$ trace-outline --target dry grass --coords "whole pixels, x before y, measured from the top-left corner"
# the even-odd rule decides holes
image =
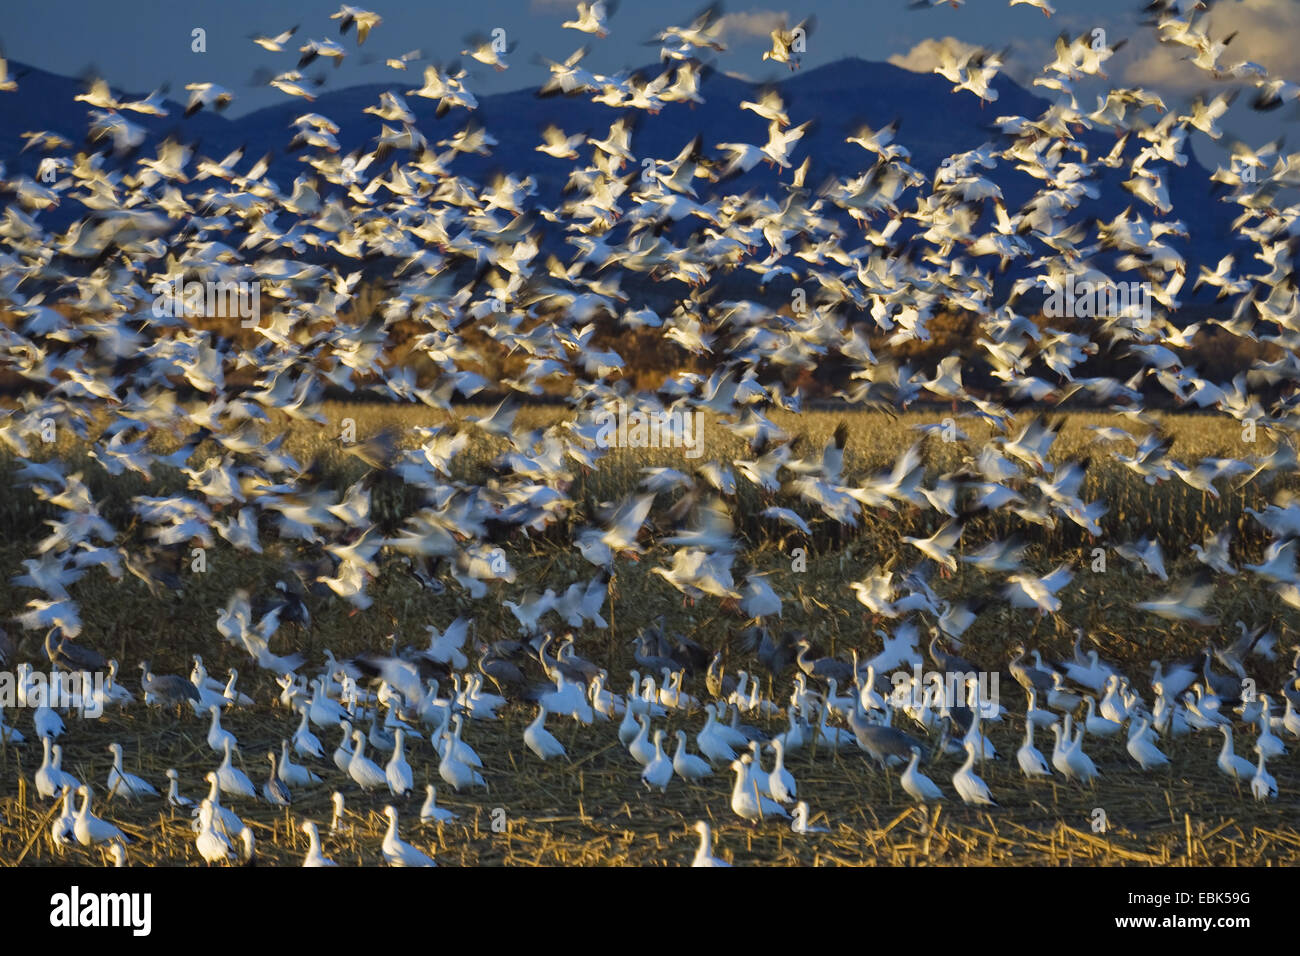
[[[786,823],[750,828],[729,812],[730,772],[720,770],[706,787],[688,787],[675,778],[667,795],[646,794],[611,725],[578,728],[553,716],[547,726],[568,746],[573,761],[542,764],[521,745],[530,710],[512,705],[499,723],[473,723],[465,737],[481,753],[491,790],[455,795],[440,783],[427,741],[407,749],[418,786],[439,784],[439,803],[462,815],[458,822],[431,829],[418,825],[418,798],[402,808],[402,835],[448,864],[652,864],[688,862],[695,846],[694,819],[714,821],[719,855],[747,864],[1297,864],[1300,836],[1294,825],[1300,781],[1292,755],[1272,762],[1282,798],[1259,805],[1216,771],[1217,735],[1165,742],[1173,772],[1142,774],[1115,741],[1087,741],[1103,776],[1093,791],[1058,782],[1026,785],[1013,761],[1023,727],[1016,718],[988,731],[1005,758],[980,770],[1001,806],[986,813],[949,801],[935,818],[909,803],[893,775],[883,775],[856,752],[793,755],[788,763],[825,834],[795,834]],[[1150,658],[1184,656],[1236,633],[1230,622],[1273,620],[1285,645],[1293,642],[1294,612],[1243,575],[1221,584],[1213,609],[1224,624],[1210,630],[1172,623],[1132,610],[1160,584],[1138,577],[1112,554],[1107,574],[1088,572],[1090,549],[1160,531],[1174,580],[1196,569],[1186,546],[1227,523],[1239,536],[1234,560],[1258,560],[1263,542],[1242,507],[1262,505],[1273,489],[1225,490],[1218,501],[1175,482],[1154,488],[1141,483],[1096,450],[1084,497],[1104,496],[1111,505],[1101,542],[1067,529],[1027,535],[1036,567],[1071,561],[1078,572],[1059,618],[1042,620],[994,602],[969,632],[965,654],[986,670],[1005,667],[1008,645],[1028,638],[1049,656],[1069,654],[1070,624],[1085,625],[1111,659],[1140,681]],[[81,603],[85,643],[121,659],[134,690],[133,663],[148,657],[158,672],[188,673],[189,655],[201,652],[214,676],[239,667],[241,689],[261,702],[278,688],[217,636],[214,617],[236,587],[264,593],[282,573],[279,554],[251,558],[218,546],[208,555],[209,571],[187,577],[184,593],[158,602],[131,576],[116,584],[97,570],[72,589]],[[871,514],[849,535],[815,522],[812,542],[755,517],[763,504],[745,487],[733,507],[752,568],[771,572],[775,590],[787,597],[783,626],[807,630],[829,652],[880,648],[847,584],[896,554],[915,562],[898,537],[933,525],[933,515]],[[303,649],[314,668],[326,646],[339,656],[385,646],[395,630],[407,644],[424,640],[424,625],[471,613],[483,638],[514,634],[515,622],[497,601],[470,602],[456,591],[434,596],[390,564],[370,589],[376,606],[352,618],[343,602],[315,602],[310,632],[283,627],[272,650]],[[70,718],[65,767],[104,794],[111,740],[125,744],[128,767],[162,788],[166,767],[177,767],[186,796],[203,796],[202,775],[219,762],[205,744],[207,721],[134,709],[89,724]],[[618,691],[631,664],[626,640],[659,613],[679,632],[726,652],[732,670],[750,663],[728,648],[744,621],[711,602],[692,607],[649,569],[668,562],[668,551],[653,547],[640,562],[620,562],[609,632],[580,632],[578,651],[610,669]],[[307,845],[296,824],[307,818],[321,822],[326,853],[341,863],[378,864],[386,796],[366,797],[347,783],[349,834],[328,836],[329,792],[344,779],[330,762],[316,768],[327,785],[295,792],[292,811],[232,804],[255,831],[262,863],[297,864]],[[73,848],[60,858],[49,843],[47,805],[36,800],[31,778],[41,755],[30,746],[0,748],[0,863],[100,862],[100,852]],[[818,448],[842,416],[853,423],[846,472],[856,477],[883,468],[917,436],[908,426],[942,416],[811,413],[779,419]],[[335,443],[337,420],[354,417],[361,437],[384,425],[431,423],[438,413],[371,406],[327,407],[331,427],[294,426],[285,445],[303,461],[320,457],[328,483],[341,489],[365,470]],[[189,820],[151,805],[104,805],[95,806],[129,832],[134,864],[197,863]],[[499,596],[516,597],[534,587],[561,587],[592,573],[560,536],[512,540],[505,549],[520,578]],[[579,475],[570,493],[581,521],[589,504],[628,493],[647,463],[687,467],[679,452],[617,451],[592,475]],[[1178,459],[1268,452],[1268,446],[1244,447],[1235,423],[1206,416],[1169,419]],[[295,729],[292,717],[262,705],[223,721],[241,740],[248,773],[259,786],[269,769],[264,754]],[[13,530],[0,544],[0,576],[8,580],[27,556],[47,514],[27,490],[0,501],[0,521]],[[129,526],[129,497],[184,486],[163,468],[149,486],[134,476],[112,480],[89,460],[80,464],[106,516],[120,528]],[[1121,424],[1115,416],[1072,414],[1055,452],[1077,460],[1090,452],[1088,424]],[[990,596],[1002,583],[964,566],[955,577],[933,582],[942,596]],[[926,439],[927,464],[934,473],[955,467],[986,433],[963,422],[974,443],[966,448]],[[380,488],[374,497],[378,519],[396,521],[414,505],[400,488]],[[742,444],[710,424],[704,460],[744,457]],[[1006,515],[972,522],[964,549],[1013,530]],[[480,440],[456,467],[467,479],[479,476],[494,450]],[[0,595],[0,616],[12,616],[34,595],[22,588]],[[1007,707],[1024,710],[1019,690],[1004,672],[1001,683]],[[927,770],[949,795],[952,758]],[[560,409],[523,409],[519,422],[550,422]],[[1260,666],[1260,688],[1277,686],[1281,665]],[[792,548],[808,548],[807,572],[790,570]],[[697,714],[669,720],[667,730],[700,728]],[[1111,829],[1094,835],[1091,814],[1104,808]],[[75,464],[85,450],[66,442],[57,451]],[[492,832],[493,809],[504,809],[508,829]],[[11,711],[8,720],[30,735],[30,718]],[[21,649],[37,661],[36,634]],[[330,752],[338,734],[317,732]]]

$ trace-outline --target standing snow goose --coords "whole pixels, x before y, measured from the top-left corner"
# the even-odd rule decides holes
[[[1130,735],[1125,747],[1128,752],[1144,771],[1169,764],[1167,756],[1159,750],[1154,738],[1154,732],[1151,728],[1150,723],[1146,718],[1139,718],[1136,727]]]
[[[270,773],[267,781],[263,784],[262,793],[267,802],[275,806],[284,807],[291,805],[292,801],[290,790],[279,774],[277,756],[274,751],[268,751],[267,756],[270,763]]]
[[[1086,716],[1084,726],[1089,734],[1099,737],[1108,737],[1117,735],[1122,728],[1122,724],[1096,714],[1094,697],[1088,696],[1086,700]]]
[[[685,731],[679,729],[675,734],[678,746],[673,758],[673,766],[674,772],[688,782],[694,782],[711,775],[712,769],[709,762],[698,756],[689,753],[687,747],[687,735]]]
[[[169,782],[168,792],[166,798],[169,805],[177,809],[190,809],[194,807],[194,801],[181,795],[179,791],[179,775],[175,768],[168,768],[166,772]]]
[[[746,820],[756,823],[769,816],[789,818],[789,813],[781,805],[770,799],[762,796],[755,785],[751,785],[748,767],[749,755],[745,753],[740,759],[731,761],[731,767],[737,774],[731,797],[731,809],[739,816]]]
[[[218,778],[216,772],[208,772],[205,776],[205,780],[209,783],[210,789],[206,799],[212,805],[216,822],[219,830],[226,834],[237,834],[244,828],[244,824],[237,814],[220,804],[220,790]]]
[[[240,797],[256,800],[258,795],[255,787],[244,772],[231,765],[232,747],[228,739],[223,746],[223,760],[215,772],[220,790],[233,797]]]
[[[1227,723],[1220,725],[1224,740],[1217,762],[1218,769],[1227,776],[1237,781],[1252,779],[1256,768],[1250,761],[1233,753],[1233,733],[1231,725]]]
[[[38,793],[45,799],[59,798],[65,786],[74,790],[80,786],[80,781],[61,769],[61,747],[45,736],[42,740],[43,748],[43,763],[34,776]]]
[[[292,787],[301,786],[307,786],[321,782],[321,778],[305,766],[293,763],[291,759],[288,740],[282,740],[282,746],[278,770],[280,779],[288,786]]]
[[[303,863],[303,867],[333,867],[339,865],[334,861],[324,856],[323,854],[317,825],[312,821],[304,821],[299,828],[307,835],[309,842],[309,847]]]
[[[50,836],[54,846],[60,850],[75,838],[75,829],[76,815],[73,808],[73,788],[65,786],[62,791],[62,808],[51,825]],[[80,784],[76,789],[80,791]]]
[[[337,768],[343,773],[347,773],[353,752],[350,746],[352,735],[352,724],[345,720],[340,722],[340,727],[342,731],[340,742],[333,753],[333,760]]]
[[[953,775],[953,784],[962,800],[968,805],[997,806],[986,784],[973,770],[977,752],[976,744],[968,740],[965,744],[967,755],[966,761]]]
[[[431,784],[426,784],[426,798],[420,810],[420,822],[426,824],[447,822],[457,818],[457,814],[447,809],[438,806],[436,800],[436,787]]]
[[[107,748],[114,756],[113,766],[109,773],[107,782],[109,798],[120,795],[129,800],[151,796],[155,797],[159,796],[158,791],[150,784],[138,776],[124,772],[123,764],[123,753],[122,746],[115,742]]]
[[[911,758],[901,777],[901,784],[905,792],[915,800],[921,803],[928,803],[944,799],[942,792],[930,778],[917,769],[921,754],[920,747],[913,747]]]
[[[644,767],[654,758],[654,749],[649,736],[649,723],[646,717],[638,717],[640,728],[637,735],[628,748],[629,752],[637,762]]]
[[[1266,768],[1266,762],[1267,756],[1265,751],[1256,746],[1256,751],[1258,755],[1258,762],[1253,776],[1251,780],[1251,791],[1257,801],[1263,801],[1276,798],[1278,793],[1276,781]]]
[[[348,775],[365,791],[385,788],[388,782],[384,771],[365,755],[365,736],[359,729],[352,732],[353,751],[348,764]]]
[[[795,802],[797,795],[797,783],[794,777],[786,768],[784,763],[785,753],[785,744],[780,738],[774,738],[768,746],[775,752],[775,764],[769,775],[769,791],[774,799],[783,804]]]
[[[672,761],[664,754],[663,747],[664,730],[656,730],[654,741],[654,753],[652,758],[642,771],[641,778],[648,788],[657,789],[665,793],[674,773]]]
[[[385,768],[385,774],[390,792],[396,797],[404,797],[410,793],[413,787],[413,777],[411,768],[405,757],[404,749],[405,741],[405,732],[399,728],[394,731],[395,737],[395,744],[393,754]]]
[[[382,854],[388,865],[395,867],[436,867],[435,861],[418,849],[400,838],[398,830],[398,814],[395,806],[389,805],[383,810],[388,820],[388,828],[382,843]]]
[[[1280,756],[1286,753],[1285,743],[1272,731],[1271,702],[1268,695],[1262,695],[1261,699],[1262,707],[1257,719],[1260,732],[1254,746],[1262,751],[1266,758]]]
[[[238,750],[238,744],[235,735],[221,726],[220,721],[221,709],[212,704],[209,708],[211,721],[207,736],[207,743],[212,750],[217,753],[222,753],[227,742],[231,745],[232,749]]]
[[[229,861],[233,854],[233,848],[227,837],[214,827],[214,808],[210,801],[206,799],[201,802],[198,811],[199,828],[196,838],[196,848],[207,864]]]
[[[539,705],[537,715],[524,731],[524,739],[526,746],[541,759],[545,761],[552,758],[562,758],[567,756],[564,746],[544,726],[545,721],[548,711],[545,705]]]
[[[1034,744],[1034,721],[1026,719],[1026,730],[1024,742],[1017,752],[1017,761],[1024,776],[1031,779],[1036,776],[1051,776],[1052,771],[1044,757]],[[1032,703],[1033,690],[1030,690]]]
[[[707,822],[700,820],[695,823],[694,828],[700,835],[700,842],[692,862],[692,867],[731,867],[729,863],[713,855],[712,849],[713,845],[712,829]]]
[[[452,744],[452,737],[451,733],[445,733],[444,737],[446,745],[444,753],[439,765],[439,774],[441,778],[458,792],[462,789],[472,786],[487,786],[482,776],[473,768],[458,757]]]
[[[96,816],[91,812],[92,792],[90,787],[83,785],[78,788],[77,792],[82,798],[82,803],[75,812],[74,833],[78,843],[84,846],[116,840],[126,843],[131,842],[118,827]]]

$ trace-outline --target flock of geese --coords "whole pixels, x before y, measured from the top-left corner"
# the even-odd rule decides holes
[[[1228,483],[1270,490],[1271,504],[1248,511],[1269,544],[1253,565],[1225,526],[1192,548],[1201,573],[1171,583],[1158,535],[1115,545],[1151,589],[1136,611],[1220,632],[1212,612],[1217,581],[1238,574],[1300,608],[1300,502],[1282,486],[1294,473],[1300,313],[1294,274],[1298,208],[1280,202],[1300,181],[1300,155],[1239,144],[1212,184],[1238,211],[1231,250],[1193,282],[1218,289],[1223,312],[1203,329],[1173,323],[1187,274],[1165,180],[1198,135],[1217,141],[1230,94],[1201,97],[1184,112],[1144,89],[1114,88],[1090,110],[1074,87],[1101,75],[1111,49],[1064,35],[1034,83],[1054,98],[1041,116],[990,116],[989,141],[948,158],[933,175],[913,167],[896,125],[857,131],[864,171],[815,186],[817,157],[797,154],[813,118],[790,117],[775,87],[738,106],[768,123],[765,142],[712,144],[697,134],[670,158],[637,155],[634,115],[701,101],[706,61],[726,50],[721,12],[657,33],[663,73],[602,75],[583,69],[584,48],[550,67],[541,95],[585,96],[612,109],[609,130],[540,130],[539,163],[573,163],[562,201],[545,206],[531,176],[503,173],[483,184],[455,171],[461,156],[492,152],[467,68],[429,64],[419,87],[388,90],[368,109],[379,131],[367,145],[343,155],[334,119],[304,111],[285,139],[304,167],[290,184],[270,179],[270,157],[206,156],[178,130],[144,156],[145,131],[132,115],[167,116],[162,93],[131,101],[97,80],[86,90],[88,145],[78,148],[56,130],[23,134],[42,159],[37,177],[0,172],[6,203],[0,231],[0,371],[23,382],[18,400],[0,408],[0,442],[16,462],[12,482],[52,515],[12,584],[25,603],[15,621],[43,641],[35,658],[0,636],[0,664],[17,672],[18,712],[0,715],[3,741],[42,751],[34,789],[61,806],[49,831],[54,844],[104,845],[120,864],[131,841],[64,763],[81,723],[38,700],[38,670],[107,673],[98,703],[108,710],[155,705],[205,724],[214,764],[196,801],[175,769],[165,784],[130,773],[119,743],[101,783],[109,800],[160,801],[193,813],[196,851],[208,863],[255,859],[253,832],[223,800],[291,807],[302,789],[336,786],[331,834],[347,828],[344,791],[391,795],[381,855],[392,866],[433,865],[429,855],[400,836],[399,811],[425,766],[456,792],[486,788],[503,768],[484,767],[471,741],[506,706],[530,708],[522,745],[540,762],[569,757],[547,720],[610,721],[652,793],[733,773],[730,810],[751,824],[778,817],[813,832],[788,756],[859,749],[914,800],[996,804],[980,769],[1000,755],[989,733],[1019,700],[984,699],[962,638],[985,607],[940,596],[930,582],[966,564],[1000,581],[996,593],[1009,607],[1056,615],[1073,569],[1031,567],[1022,537],[961,544],[971,515],[999,511],[1029,530],[1072,525],[1104,538],[1108,503],[1083,498],[1087,469],[1108,458],[1148,485],[1176,480],[1215,498]],[[1153,661],[1151,676],[1127,673],[1079,638],[1070,657],[1022,647],[1006,667],[1024,692],[1022,774],[1105,788],[1088,742],[1120,738],[1137,774],[1168,765],[1161,743],[1193,732],[1223,736],[1216,768],[1261,801],[1278,796],[1267,767],[1300,732],[1295,662],[1275,694],[1255,690],[1260,668],[1279,658],[1275,633],[1240,622],[1240,637],[1188,661]],[[279,556],[284,579],[233,592],[212,622],[221,638],[279,686],[282,740],[254,781],[223,714],[259,704],[195,657],[190,675],[155,673],[145,660],[134,692],[82,631],[77,582],[105,576],[163,600],[180,589],[192,548]],[[780,582],[747,567],[734,512],[742,484],[757,488],[772,530],[814,538],[818,528],[856,528],[865,512],[932,514],[932,534],[901,537],[897,560],[851,584],[872,623],[846,661],[781,628]],[[931,426],[881,474],[851,474],[844,461],[849,428],[810,452],[768,415],[803,408],[795,378],[833,358],[847,369],[845,403],[893,412],[926,398],[994,427],[990,441],[968,442],[962,469],[928,476],[922,454]],[[292,643],[324,601],[371,608],[370,584],[388,567],[410,573],[427,591],[507,607],[519,633],[488,635],[463,616],[417,644],[310,662]],[[657,622],[638,622],[630,683],[581,656],[584,636],[605,630],[620,560],[670,554],[653,572],[689,601],[716,601],[750,622],[731,654],[753,653],[750,671],[726,672],[721,654]],[[601,415],[617,403],[662,417],[699,412],[749,446],[745,458],[647,469],[642,486],[618,501],[573,501],[575,471],[601,467]],[[284,449],[283,423],[336,429],[320,410],[327,388],[447,411],[408,448],[387,431],[342,446],[371,470],[351,488],[333,488]],[[1145,10],[1156,35],[1212,80],[1252,84],[1259,110],[1295,101],[1300,91],[1210,36],[1203,4],[1158,0]],[[1109,282],[1099,263],[1142,276],[1160,310],[1094,316],[1087,334],[1033,322],[1025,296],[1062,282]],[[256,282],[262,317],[246,337],[226,335],[150,309],[159,283]],[[268,57],[288,58],[269,84],[310,104],[315,84],[300,71],[384,34],[379,14],[341,6],[339,39],[294,39],[297,28],[254,38]],[[1178,461],[1147,396],[1226,415],[1267,438],[1236,457]],[[502,543],[557,533],[591,568],[585,580],[527,590]],[[1111,406],[1127,426],[1098,428],[1088,461],[1052,455],[1061,422],[1013,412],[1072,399]],[[676,372],[654,391],[634,391],[618,335],[649,332],[710,373]],[[1246,344],[1278,347],[1227,382],[1207,381],[1187,359],[1194,335],[1211,324]],[[930,337],[930,320],[955,309],[978,317],[976,352],[915,369],[892,350]],[[716,300],[710,283],[733,272],[815,288],[801,313],[768,298]],[[935,71],[984,105],[996,101],[997,53],[945,54]],[[379,474],[399,479],[421,503],[393,529],[371,517],[371,490]],[[1087,216],[1102,171],[1120,169],[1133,204],[1108,222]],[[559,388],[571,414],[545,429],[515,423],[521,403]],[[502,444],[488,475],[476,483],[455,473],[455,458],[480,436]],[[106,476],[156,480],[116,515],[92,491]],[[1033,198],[1011,209],[989,173],[999,166],[1037,181]],[[807,24],[776,29],[764,59],[794,67]],[[89,448],[88,475],[50,451],[49,430],[70,431]],[[601,39],[611,30],[606,5],[587,2],[564,27]],[[236,93],[197,81],[184,114],[228,107]],[[483,38],[460,52],[479,66],[506,70],[509,50]],[[383,273],[388,288],[373,315],[354,308],[362,275]],[[662,315],[621,284],[681,289],[676,307]],[[489,350],[523,358],[513,378],[486,380],[480,359]],[[1102,351],[1139,369],[1124,381],[1079,368]],[[415,324],[421,375],[397,353],[396,323]],[[329,866],[317,822],[303,819],[308,865]],[[730,193],[727,184],[765,163],[775,170],[763,189]],[[454,821],[427,784],[419,825]],[[994,298],[993,267],[1023,271],[1009,299]],[[967,388],[962,373],[978,360],[993,373],[995,390]],[[463,400],[498,389],[505,394],[488,414],[467,414]],[[432,101],[445,139],[421,129],[415,101]],[[53,207],[85,210],[62,232],[41,224]],[[703,821],[696,865],[719,865]],[[1102,154],[1077,136],[1087,129],[1115,136]],[[963,680],[931,683],[907,676],[929,666]],[[775,737],[744,722],[752,714],[781,721]],[[0,95],[23,95],[20,83],[1,68]],[[414,50],[386,61],[399,74],[423,55]],[[949,776],[935,769],[948,754],[962,759]],[[668,716],[698,728],[666,733]]]

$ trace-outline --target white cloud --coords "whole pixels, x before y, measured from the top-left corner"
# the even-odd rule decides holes
[[[723,37],[730,40],[755,38],[767,39],[772,31],[787,24],[788,20],[785,12],[765,10],[726,14],[721,18],[720,23]]]
[[[980,49],[979,45],[967,43],[950,36],[941,39],[931,38],[922,41],[914,46],[905,54],[892,54],[886,62],[913,72],[922,73],[930,73],[939,62],[945,50],[953,51],[957,56]]]

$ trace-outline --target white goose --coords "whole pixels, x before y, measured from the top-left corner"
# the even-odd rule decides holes
[[[300,756],[323,759],[324,755],[320,740],[309,730],[309,719],[306,707],[297,708],[301,716],[300,722],[292,737],[293,750]],[[282,766],[287,763],[287,753],[282,760]]]
[[[458,758],[452,745],[452,737],[450,733],[444,733],[446,748],[439,764],[439,776],[458,792],[462,789],[472,786],[486,786],[484,779],[477,771],[462,760]]]
[[[35,776],[35,784],[41,797],[46,799],[59,798],[65,786],[75,791],[81,784],[76,778],[61,769],[61,747],[46,736],[42,740],[43,748],[43,761]]]
[[[1167,756],[1158,748],[1154,738],[1154,732],[1150,726],[1150,722],[1145,718],[1139,718],[1135,729],[1130,735],[1125,747],[1128,752],[1144,771],[1168,765],[1169,761]]]
[[[673,758],[673,769],[676,774],[689,782],[694,782],[711,775],[712,769],[708,761],[688,752],[686,731],[678,730],[675,734],[677,742],[677,748]]]
[[[641,778],[648,788],[657,789],[665,793],[674,773],[673,763],[665,754],[663,750],[664,730],[656,730],[654,741],[654,753],[652,759],[647,763],[642,772]]]
[[[794,777],[786,768],[784,763],[785,755],[785,744],[780,738],[774,738],[769,746],[775,752],[775,764],[769,775],[769,791],[774,799],[783,804],[796,802],[797,794],[797,783]]]
[[[436,789],[434,785],[426,784],[426,798],[420,810],[420,822],[426,824],[448,822],[457,818],[457,814],[445,808],[438,806],[436,800]]]
[[[173,768],[168,768],[166,772],[169,782],[168,790],[166,798],[169,805],[177,809],[189,809],[195,806],[194,801],[180,794],[179,789],[179,773]]]
[[[90,787],[83,785],[78,788],[77,792],[82,798],[82,802],[75,812],[73,832],[78,843],[85,846],[116,840],[126,843],[131,842],[117,826],[96,816],[91,812],[92,794]]]
[[[730,764],[736,760],[736,753],[720,732],[720,726],[717,722],[717,710],[713,703],[705,706],[706,716],[706,723],[696,736],[696,743],[700,752],[713,764],[725,763]],[[787,740],[787,750],[792,749]]]
[[[115,742],[109,745],[108,750],[114,754],[114,763],[109,773],[107,783],[109,798],[120,795],[129,800],[151,796],[156,797],[160,795],[154,787],[142,778],[133,774],[125,773],[123,765],[123,750],[121,745]]]
[[[221,709],[215,706],[208,707],[211,718],[210,726],[207,735],[207,743],[212,750],[217,753],[222,753],[227,742],[237,751],[238,747],[235,735],[222,727],[220,721]]]
[[[404,749],[405,739],[405,732],[399,727],[395,732],[395,744],[393,753],[385,768],[385,776],[391,793],[398,797],[405,797],[413,789],[413,776],[411,768],[405,757]]]
[[[973,770],[976,754],[976,745],[969,740],[964,743],[967,754],[966,762],[953,774],[953,783],[959,795],[965,803],[973,805],[992,806],[996,805],[986,784]]]
[[[395,806],[389,805],[383,810],[388,820],[388,828],[382,843],[382,854],[388,865],[395,867],[433,867],[437,865],[434,860],[418,849],[400,838],[398,830],[398,814]]]
[[[1232,727],[1228,724],[1224,724],[1219,726],[1225,738],[1217,762],[1218,769],[1227,776],[1238,781],[1251,779],[1255,772],[1255,766],[1248,760],[1235,754],[1233,750],[1233,736]]]
[[[944,800],[943,795],[939,787],[926,775],[917,770],[921,753],[920,748],[913,746],[911,758],[901,777],[901,784],[905,792],[915,800],[921,803],[927,803]]]
[[[702,820],[695,823],[694,828],[700,835],[700,842],[692,862],[692,867],[731,867],[729,863],[713,855],[712,848],[713,843],[712,830],[708,823]]]
[[[1258,762],[1253,776],[1251,780],[1251,791],[1257,801],[1263,801],[1276,798],[1278,793],[1276,780],[1266,769],[1267,754],[1256,745],[1256,751],[1258,755]]]
[[[282,746],[278,770],[280,779],[289,787],[306,786],[322,782],[321,778],[305,766],[292,763],[288,740],[282,740]]]
[[[388,780],[384,771],[365,755],[366,736],[359,730],[354,730],[352,735],[353,749],[351,758],[348,765],[348,775],[365,791],[381,789],[387,786]]]
[[[544,726],[548,711],[545,705],[539,705],[537,715],[524,731],[524,741],[527,747],[543,761],[553,758],[562,758],[567,756],[564,746]]]
[[[234,797],[239,797],[256,800],[258,795],[255,787],[244,772],[233,767],[231,761],[232,745],[228,739],[223,746],[224,757],[221,763],[215,772],[221,792]]]
[[[200,803],[198,810],[198,832],[196,836],[196,847],[200,855],[208,864],[229,861],[233,854],[233,847],[225,835],[214,828],[214,808],[210,801],[206,799]]]
[[[317,824],[311,821],[304,821],[299,828],[307,835],[309,842],[309,847],[303,863],[303,867],[333,867],[339,864],[323,855]]]
[[[1034,744],[1034,721],[1027,719],[1024,743],[1017,751],[1017,761],[1024,776],[1031,779],[1037,776],[1052,776],[1052,771],[1044,757]],[[1031,688],[1031,701],[1033,692]]]
[[[736,773],[731,799],[731,809],[740,817],[751,822],[760,822],[765,818],[771,816],[789,818],[789,813],[778,803],[760,794],[755,786],[750,785],[750,777],[748,769],[749,754],[731,762],[731,767]]]

